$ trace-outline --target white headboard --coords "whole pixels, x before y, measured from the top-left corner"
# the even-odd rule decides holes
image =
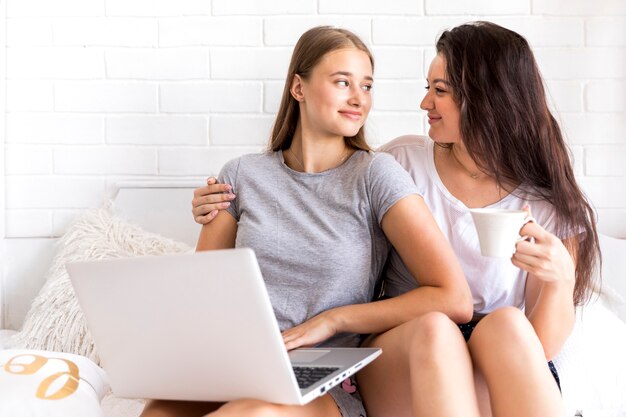
[[[201,227],[193,221],[191,213],[191,200],[193,196],[193,189],[199,186],[202,182],[178,181],[144,181],[140,182],[122,182],[115,184],[113,203],[113,212],[130,223],[136,224],[145,230],[186,243],[194,248]],[[11,239],[4,250],[8,260],[4,276],[0,283],[0,328],[19,330],[32,301],[43,285],[46,272],[56,251],[55,238],[35,238],[31,239]]]
[[[193,189],[200,185],[196,183],[182,182],[125,182],[116,184],[117,192],[113,201],[113,210],[116,215],[147,230],[188,244],[194,248],[200,231],[200,226],[194,222],[191,213],[191,202],[193,195]]]

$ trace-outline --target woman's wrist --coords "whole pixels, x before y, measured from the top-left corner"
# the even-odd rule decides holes
[[[330,327],[333,329],[335,334],[350,332],[348,320],[346,313],[350,306],[344,306],[331,309],[324,312],[325,318],[329,323]]]
[[[567,291],[568,294],[573,294],[575,283],[575,277],[574,273],[567,273],[562,275],[559,279],[543,281],[543,289],[551,292],[558,292]]]

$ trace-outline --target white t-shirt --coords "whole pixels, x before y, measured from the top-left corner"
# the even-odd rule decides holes
[[[475,314],[483,315],[505,306],[514,306],[523,309],[526,278],[526,273],[513,265],[510,259],[483,257],[480,253],[477,234],[468,207],[456,198],[446,189],[437,172],[434,162],[434,142],[426,136],[402,136],[384,145],[380,150],[391,154],[408,171],[442,231],[449,241],[460,263],[471,289]],[[532,214],[538,223],[548,231],[554,233],[554,210],[552,205],[544,200],[540,200],[519,188],[488,208],[523,209],[526,205],[530,206]],[[393,250],[390,257],[385,286],[386,295],[395,296],[417,287],[416,281],[408,271],[397,253]]]

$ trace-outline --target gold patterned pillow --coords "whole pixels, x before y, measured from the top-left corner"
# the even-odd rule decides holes
[[[0,351],[0,416],[23,417],[104,417],[100,403],[108,389],[108,385],[105,372],[90,360],[82,356],[66,353],[35,350],[9,349]]]

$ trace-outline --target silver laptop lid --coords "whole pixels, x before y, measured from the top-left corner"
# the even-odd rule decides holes
[[[115,395],[128,397],[216,401],[247,397],[274,402],[296,404],[302,401],[254,253],[249,249],[230,249],[208,252],[75,263],[66,266]]]

